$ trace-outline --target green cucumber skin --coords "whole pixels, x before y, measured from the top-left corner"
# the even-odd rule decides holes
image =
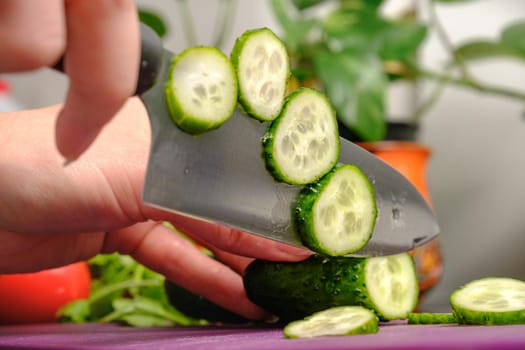
[[[408,324],[453,324],[458,323],[457,319],[453,313],[426,313],[410,313],[408,316]]]
[[[271,35],[276,39],[281,42],[281,40],[267,27],[262,28],[254,29],[250,29],[246,31],[242,34],[236,40],[233,48],[230,55],[230,59],[236,72],[240,71],[239,70],[239,64],[240,54],[243,49],[245,44],[252,34],[260,33],[264,31]],[[241,89],[239,87],[239,91],[238,100],[240,105],[245,112],[255,118],[263,122],[273,120],[277,116],[271,116],[268,118],[261,118],[252,107],[250,101],[246,99],[245,95],[241,93]],[[291,75],[291,71],[292,70],[288,69],[288,76],[286,81],[287,83]],[[238,82],[240,79],[237,79]]]
[[[315,231],[313,207],[319,195],[323,189],[329,182],[331,177],[340,167],[347,166],[352,166],[339,163],[333,167],[331,171],[314,183],[307,185],[300,191],[298,196],[294,205],[293,217],[295,228],[304,245],[316,252],[327,255],[334,256],[333,252],[325,248],[318,240]],[[366,241],[362,246],[347,252],[343,252],[337,255],[347,255],[360,249],[366,245],[368,241]],[[377,206],[374,209],[374,217],[377,217]],[[371,193],[375,193],[373,187],[369,184]],[[360,169],[356,167],[357,171],[361,171]]]
[[[213,323],[238,324],[248,323],[249,321],[241,316],[219,306],[206,299],[187,290],[167,280],[165,281],[164,287],[169,301],[172,306],[185,315],[192,318],[205,320]]]
[[[333,170],[326,175],[326,176],[315,182],[304,187],[301,190],[298,195],[293,206],[293,216],[292,218],[294,226],[293,226],[304,245],[314,251],[322,254],[326,253],[323,247],[319,245],[314,229],[314,220],[313,207],[318,195],[329,179],[334,170]]]
[[[234,84],[234,91],[235,100],[237,101],[239,93],[238,83],[233,66],[227,57],[219,50],[217,48],[204,46],[197,46],[187,49],[175,56],[170,64],[167,81],[165,86],[166,102],[171,117],[176,126],[185,132],[192,135],[199,135],[218,128],[227,120],[218,120],[214,124],[209,121],[205,121],[199,120],[193,116],[187,115],[171,88],[174,70],[178,61],[184,58],[185,54],[190,52],[194,49],[203,49],[212,50],[224,58],[224,60],[230,63],[232,77],[235,79]],[[237,103],[234,103],[229,113],[230,117],[234,113]]]
[[[314,255],[302,262],[272,262],[260,260],[256,260],[249,265],[245,271],[243,279],[248,298],[256,304],[278,316],[283,321],[287,322],[301,319],[313,313],[337,306],[354,305],[360,305],[372,310],[376,313],[381,320],[388,320],[376,306],[370,298],[365,280],[365,269],[367,258],[351,257],[328,257],[320,255]]]
[[[280,182],[296,185],[304,185],[304,183],[291,181],[283,174],[273,156],[274,150],[274,135],[282,119],[281,116],[285,114],[287,110],[287,106],[289,101],[293,100],[295,96],[301,94],[305,90],[313,91],[314,89],[302,87],[290,93],[285,99],[280,114],[271,123],[262,139],[263,158],[265,162],[266,169],[273,175],[274,179]],[[330,171],[337,163],[338,158],[339,158],[340,142],[338,142],[337,147],[338,151],[336,160],[332,166],[325,173],[321,174],[315,179],[314,179],[309,183],[313,183]]]
[[[525,324],[525,310],[521,310],[505,312],[487,312],[473,311],[457,308],[453,308],[453,313],[459,324],[470,325],[498,325],[521,324]]]

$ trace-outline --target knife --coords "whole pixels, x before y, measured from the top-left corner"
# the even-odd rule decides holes
[[[262,157],[262,138],[268,126],[246,115],[238,108],[228,121],[219,128],[198,136],[189,135],[176,127],[171,118],[166,104],[164,91],[170,63],[175,54],[163,48],[161,41],[149,27],[141,25],[142,54],[137,93],[147,109],[151,124],[152,140],[143,192],[143,201],[148,205],[206,221],[224,225],[274,240],[296,246],[303,246],[292,225],[292,205],[302,186],[292,185],[276,182],[266,169]],[[374,187],[378,212],[375,229],[369,242],[363,249],[351,255],[371,256],[387,255],[408,251],[433,239],[439,233],[439,226],[432,210],[422,196],[404,176],[368,151],[341,137],[339,162],[355,164],[366,174]]]

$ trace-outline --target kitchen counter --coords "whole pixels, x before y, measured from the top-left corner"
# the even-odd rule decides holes
[[[162,350],[174,349],[181,350],[217,349],[232,350],[283,350],[292,349],[297,350],[378,349],[497,349],[501,350],[518,349],[525,349],[525,325],[495,326],[420,325],[409,325],[401,323],[382,325],[378,334],[347,336],[323,337],[307,339],[287,339],[283,337],[282,328],[272,327],[184,327],[162,328],[134,328],[110,324],[49,324],[0,327],[0,349],[14,349],[37,350],[51,349],[76,350],[108,350],[117,349]]]

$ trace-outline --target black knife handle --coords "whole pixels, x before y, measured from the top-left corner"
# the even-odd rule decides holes
[[[162,65],[163,51],[162,43],[158,35],[148,26],[142,23],[140,25],[141,53],[139,72],[135,94],[135,95],[139,95],[148,90],[155,83]],[[64,72],[64,57],[62,57],[52,68],[61,72]]]

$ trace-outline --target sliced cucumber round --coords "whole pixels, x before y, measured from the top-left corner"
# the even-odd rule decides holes
[[[261,121],[270,121],[276,118],[282,107],[286,91],[287,83],[290,73],[290,65],[286,47],[278,37],[268,28],[261,28],[244,32],[236,41],[231,54],[231,59],[237,74],[239,85],[239,102],[248,114]]]
[[[487,325],[521,324],[525,323],[525,282],[510,278],[499,278],[489,277],[472,281],[459,288],[452,293],[450,297],[450,302],[455,316],[459,323],[466,324]]]
[[[379,328],[377,316],[372,311],[360,306],[341,306],[327,309],[313,314],[307,317],[303,320],[294,321],[286,325],[284,329],[284,335],[288,338],[308,338],[320,336],[345,335],[362,334],[377,333]]]
[[[184,131],[191,134],[199,134],[217,128],[229,119],[233,114],[237,103],[238,93],[238,86],[233,66],[227,57],[219,50],[213,47],[197,46],[185,50],[175,57],[171,63],[169,74],[165,89],[167,105],[171,116],[177,126]]]
[[[409,313],[413,311],[417,304],[419,294],[417,276],[413,259],[408,252],[396,255],[370,258],[346,257],[330,257],[314,255],[307,259],[299,262],[277,262],[254,260],[245,271],[243,280],[247,295],[251,301],[281,318],[282,321],[292,321],[301,319],[313,313],[337,306],[351,306],[360,305],[374,311],[381,320],[406,319]]]
[[[340,256],[353,253],[364,247],[372,236],[377,216],[377,211],[374,190],[366,175],[355,165],[344,165],[340,164],[318,181],[305,187],[299,194],[294,209],[294,219],[295,227],[303,243],[312,250],[329,256]]]
[[[386,319],[406,319],[409,313],[413,311],[417,304],[419,295],[418,281],[414,262],[412,257],[408,253],[404,253],[383,257],[374,257],[368,259],[365,267],[365,283],[368,288],[369,300],[365,305],[376,310],[381,318]]]
[[[338,160],[340,145],[337,122],[334,110],[325,95],[315,89],[307,88],[300,88],[289,95],[285,100],[284,105],[279,116],[272,122],[263,138],[263,153],[267,169],[271,172],[276,180],[291,184],[307,184],[315,181],[331,170]]]

